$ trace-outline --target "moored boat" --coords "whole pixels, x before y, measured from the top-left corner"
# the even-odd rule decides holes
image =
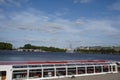
[[[118,73],[118,70],[116,62],[112,61],[98,60],[69,60],[65,61],[9,61],[11,62],[7,61],[4,61],[0,62],[0,80],[39,80],[59,78],[72,77],[79,76],[96,75],[112,73]]]

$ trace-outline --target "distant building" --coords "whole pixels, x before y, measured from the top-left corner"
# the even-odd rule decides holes
[[[116,51],[120,51],[120,47],[116,47],[112,46],[113,47],[108,47],[96,46],[86,46],[84,47],[82,46],[77,49],[86,50],[101,50],[102,49],[107,50],[112,49]]]
[[[46,52],[40,49],[17,49],[17,51],[21,51],[30,52]]]
[[[120,51],[120,47],[111,47],[116,51]]]

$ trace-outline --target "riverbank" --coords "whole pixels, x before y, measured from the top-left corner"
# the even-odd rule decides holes
[[[97,75],[83,76],[76,77],[72,78],[70,77],[66,78],[52,79],[50,80],[120,80],[120,73],[112,73],[108,74],[105,74]]]

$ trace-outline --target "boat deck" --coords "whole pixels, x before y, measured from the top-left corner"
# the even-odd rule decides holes
[[[69,60],[65,61],[0,61],[0,74],[2,74],[1,78],[2,77],[3,79],[5,75],[5,79],[8,80],[11,76],[11,80],[42,80],[47,80],[45,79],[54,80],[71,80],[69,79],[77,80],[81,80],[82,77],[84,78],[82,80],[90,80],[89,78],[90,76],[92,80],[94,80],[94,75],[95,76],[98,76],[98,77],[95,77],[95,80],[99,80],[99,77],[98,75],[100,75],[105,74],[103,75],[109,74],[118,73],[117,65],[116,62],[112,61],[100,60]],[[101,79],[104,80],[106,79]],[[112,78],[111,80],[113,80]],[[85,78],[87,79],[84,79]]]
[[[51,79],[49,80],[120,80],[120,73],[113,73],[115,74],[109,73],[111,74],[107,74],[95,75],[84,76],[72,77],[63,78]],[[46,78],[46,80],[47,80],[47,79]]]

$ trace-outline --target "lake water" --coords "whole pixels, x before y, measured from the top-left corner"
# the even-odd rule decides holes
[[[73,53],[66,53],[56,52],[58,53],[54,52],[43,52],[45,53],[37,52],[24,52],[10,51],[0,51],[0,61],[51,61],[66,60],[111,60],[120,61],[120,55],[106,54],[87,54]]]

